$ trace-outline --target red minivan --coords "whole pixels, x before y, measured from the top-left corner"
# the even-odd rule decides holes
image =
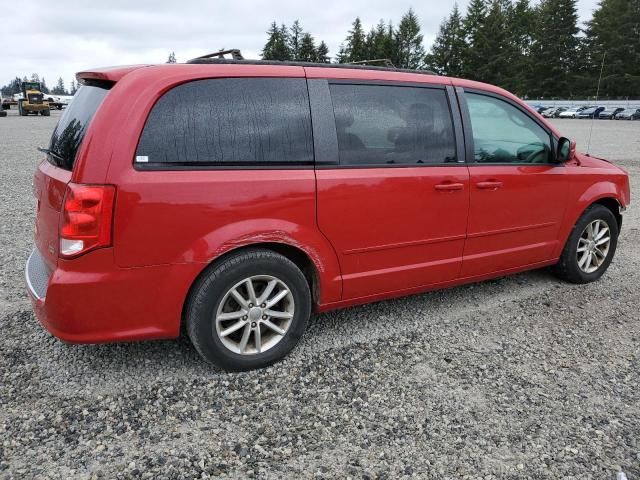
[[[416,72],[361,66],[298,64],[204,58],[184,64],[132,66],[85,71],[76,75],[82,86],[58,123],[32,184],[37,201],[34,249],[26,264],[26,280],[38,320],[55,336],[72,343],[94,343],[178,337],[183,325],[201,356],[230,371],[264,367],[285,356],[299,342],[312,311],[321,311],[437,289],[548,266],[569,282],[584,283],[598,279],[607,269],[615,253],[623,212],[631,201],[628,174],[607,161],[578,153],[573,143],[520,100],[504,90],[486,84]]]

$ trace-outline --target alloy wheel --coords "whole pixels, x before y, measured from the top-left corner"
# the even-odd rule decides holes
[[[291,325],[295,311],[295,305],[293,295],[290,288],[281,280],[276,277],[268,275],[258,275],[246,278],[237,283],[226,292],[216,311],[214,332],[226,348],[237,354],[248,355],[263,353],[272,348],[282,340]]]
[[[583,231],[578,241],[577,252],[577,257],[578,267],[584,272],[590,274],[595,272],[602,266],[606,259],[611,245],[611,232],[607,223],[600,218],[589,223]]]

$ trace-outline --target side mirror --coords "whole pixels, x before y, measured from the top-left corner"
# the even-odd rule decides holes
[[[561,137],[557,143],[556,158],[556,163],[565,163],[572,159],[575,152],[576,143],[565,137]]]

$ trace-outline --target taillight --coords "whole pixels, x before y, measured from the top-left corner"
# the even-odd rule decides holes
[[[64,198],[60,231],[60,256],[65,257],[74,257],[97,248],[110,246],[112,242],[112,224],[115,194],[115,187],[108,185],[85,185],[69,183]]]

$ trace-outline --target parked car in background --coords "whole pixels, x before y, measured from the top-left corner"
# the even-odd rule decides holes
[[[599,113],[598,118],[601,119],[612,119],[616,116],[615,115],[625,110],[625,108],[621,107],[606,107],[604,110]]]
[[[640,108],[629,108],[622,111],[615,115],[615,119],[618,120],[635,120],[640,119]]]
[[[623,212],[630,202],[629,175],[613,163],[576,152],[576,145],[514,95],[495,86],[466,80],[391,69],[338,65],[195,59],[188,64],[115,67],[79,72],[80,89],[59,120],[32,181],[36,207],[33,250],[25,268],[26,283],[38,319],[54,335],[71,343],[97,343],[178,337],[183,327],[202,358],[232,371],[268,366],[288,354],[300,340],[312,313],[473,282],[548,266],[561,278],[578,285],[595,281],[605,273],[615,254]]]
[[[544,112],[543,111],[543,116],[546,118],[558,118],[559,114],[567,110],[570,107],[563,106],[559,106],[561,107],[555,107],[551,109]]]
[[[586,106],[582,106],[580,107],[572,107],[562,112],[558,115],[558,118],[576,118],[577,114],[590,107]]]
[[[551,107],[543,105],[536,105],[532,107],[534,110],[541,114],[541,113],[550,108],[554,108],[552,107]]]
[[[597,118],[599,115],[605,108],[604,106],[597,106],[595,107],[591,107],[583,110],[576,115],[576,118],[583,119],[590,119]]]

